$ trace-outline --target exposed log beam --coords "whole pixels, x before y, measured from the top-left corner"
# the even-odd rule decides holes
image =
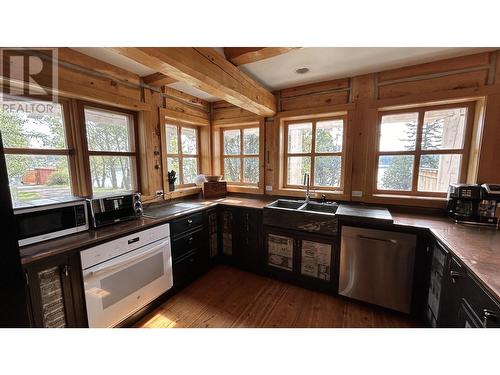
[[[110,49],[169,77],[189,84],[199,89],[258,115],[269,117],[276,113],[276,101],[274,95],[241,71],[211,48],[159,48],[147,47],[143,48],[125,47],[114,47]]]
[[[161,87],[172,83],[176,82],[176,80],[161,73],[154,73],[147,76],[142,77],[144,83],[148,85]]]
[[[286,53],[290,51],[299,48],[297,47],[225,47],[224,52],[226,59],[232,62],[236,66],[250,63],[266,59]]]

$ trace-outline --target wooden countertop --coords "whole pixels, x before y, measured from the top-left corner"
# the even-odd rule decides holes
[[[460,260],[495,297],[500,301],[500,231],[490,228],[475,227],[455,223],[445,217],[417,214],[400,213],[391,211],[394,226],[406,226],[427,229]],[[28,246],[22,247],[20,251],[23,265],[55,255],[86,248],[131,233],[164,223],[173,219],[212,207],[220,204],[230,206],[261,209],[277,198],[229,196],[221,199],[191,199],[179,201],[183,202],[198,203],[200,207],[191,209],[168,216],[156,219],[144,217],[140,219],[113,225]]]
[[[122,223],[107,226],[97,229],[66,236],[35,244],[22,247],[20,249],[21,260],[22,264],[26,264],[42,260],[49,257],[73,251],[85,249],[110,240],[164,223],[179,217],[201,211],[209,207],[214,207],[219,204],[223,205],[240,207],[261,209],[274,199],[240,197],[236,196],[230,196],[230,197],[218,199],[187,199],[177,202],[182,202],[197,203],[199,207],[180,212],[159,218],[153,218],[143,217],[140,219],[127,221]],[[170,203],[163,203],[166,205]]]
[[[458,224],[447,218],[413,214],[403,214],[393,212],[394,225],[428,228],[432,234],[448,248],[482,283],[485,288],[500,301],[500,231],[493,228],[473,226],[462,224]]]

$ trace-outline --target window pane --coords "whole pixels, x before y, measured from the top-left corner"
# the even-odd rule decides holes
[[[467,109],[465,108],[456,108],[452,109],[446,109],[429,111],[425,112],[422,139],[422,150],[448,149],[459,149],[463,146]]]
[[[330,187],[340,187],[341,167],[341,156],[315,156],[314,175],[314,182],[315,186]]]
[[[178,137],[177,126],[171,125],[166,125],[166,136],[167,154],[177,154],[179,153],[178,142]]]
[[[379,151],[404,151],[415,150],[416,137],[416,133],[418,121],[418,113],[404,113],[402,114],[386,115],[382,116],[380,131],[380,142]]]
[[[259,158],[257,157],[250,157],[248,158],[244,158],[243,161],[243,181],[247,183],[258,183],[259,179]]]
[[[44,155],[19,155],[7,154],[5,155],[10,188],[13,202],[20,201],[66,196],[71,194],[70,177],[68,165],[68,159],[66,156]]]
[[[224,154],[227,155],[239,155],[240,153],[240,131],[239,129],[237,130],[225,130],[223,133],[224,137]]]
[[[243,153],[247,155],[259,155],[259,128],[248,128],[243,130]]]
[[[330,120],[328,121],[321,121],[316,123],[316,141],[315,146],[316,152],[342,152],[343,134],[343,120]]]
[[[129,152],[135,150],[131,141],[133,136],[132,125],[129,116],[117,113],[101,110],[85,108],[85,113],[86,129],[87,135],[88,149],[92,151],[114,151]]]
[[[89,156],[92,185],[94,194],[106,193],[110,192],[132,190],[135,188],[135,177],[133,174],[133,157],[125,156]]]
[[[183,158],[183,183],[186,184],[194,183],[194,181],[198,173],[197,158],[189,157],[185,157],[187,158]]]
[[[168,171],[172,171],[172,170],[176,172],[176,176],[175,185],[177,185],[180,183],[179,178],[179,173],[180,169],[179,164],[179,158],[177,157],[167,157],[167,169]]]
[[[240,182],[240,159],[238,158],[224,158],[224,177],[226,181],[231,182]]]
[[[304,173],[310,173],[310,168],[311,158],[309,157],[296,156],[292,157],[288,157],[287,180],[287,184],[292,185],[303,185],[303,179]]]
[[[185,127],[181,128],[181,133],[182,153],[185,154],[189,154],[196,155],[197,153],[197,133],[196,129],[190,128],[183,128]]]
[[[312,123],[304,123],[302,124],[293,124],[288,126],[288,153],[307,153],[311,152],[312,138]]]
[[[414,156],[404,155],[396,155],[392,156],[386,155],[384,156],[379,156],[377,183],[377,189],[382,190],[397,190],[410,191],[412,187],[412,179]]]
[[[461,159],[461,155],[444,154],[446,155],[422,155],[420,161],[418,179],[418,191],[445,192],[448,190],[449,184],[458,182],[459,178]]]
[[[0,100],[0,130],[2,134],[3,142],[4,147],[13,148],[25,148],[62,149],[67,148],[62,107],[59,103],[32,101],[28,101],[4,98]]]

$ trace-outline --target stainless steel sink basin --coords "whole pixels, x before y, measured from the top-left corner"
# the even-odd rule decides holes
[[[338,205],[336,204],[318,203],[314,202],[310,202],[301,206],[298,210],[300,211],[304,211],[317,213],[335,215],[336,211],[337,211]]]
[[[305,201],[300,201],[283,199],[279,199],[267,205],[267,207],[272,208],[295,210],[299,209],[302,205],[304,205]]]
[[[267,205],[268,208],[279,209],[284,209],[288,210],[299,211],[311,213],[326,214],[334,215],[338,207],[337,203],[320,203],[312,201],[308,202],[302,201],[283,199],[279,199]]]

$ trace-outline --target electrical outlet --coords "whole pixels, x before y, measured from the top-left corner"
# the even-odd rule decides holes
[[[352,191],[352,196],[355,197],[361,197],[363,196],[363,192],[361,191]]]
[[[162,196],[164,194],[163,190],[159,190],[155,192],[155,195],[158,196]]]
[[[273,189],[273,187],[271,186],[266,186],[265,189],[267,191],[272,191]]]

